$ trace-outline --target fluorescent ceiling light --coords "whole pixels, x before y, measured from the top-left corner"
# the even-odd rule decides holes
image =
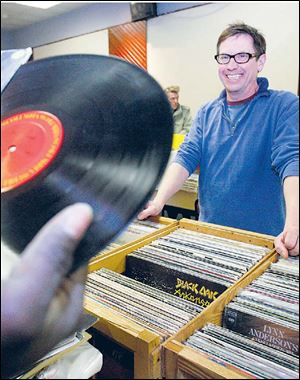
[[[39,8],[43,9],[47,9],[54,6],[59,4],[63,2],[57,1],[17,1],[14,3],[20,4],[26,6]]]

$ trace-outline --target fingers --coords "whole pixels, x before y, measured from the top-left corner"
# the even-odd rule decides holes
[[[289,255],[291,256],[295,256],[299,255],[299,242],[298,235],[293,232],[288,231],[284,231],[286,232],[283,232],[275,238],[274,245],[275,243],[275,248],[279,255],[287,259]]]
[[[137,218],[138,220],[142,220],[146,219],[150,216],[152,215],[150,209],[148,208],[142,211],[142,212],[138,214]]]
[[[283,233],[282,233],[276,237],[274,242],[275,246],[275,248],[278,254],[282,257],[287,259],[288,257],[288,251],[284,244],[284,240]]]
[[[299,254],[299,243],[298,234],[293,232],[294,231],[287,231],[285,235],[284,233],[284,242],[285,246],[289,252],[290,255],[295,255]]]
[[[87,265],[82,265],[84,266],[79,267],[76,271],[72,273],[70,277],[69,277],[73,284],[85,284],[87,276],[88,270],[88,269]]]
[[[161,210],[162,209],[159,209],[153,201],[150,201],[147,206],[143,211],[138,214],[137,219],[139,220],[143,220],[151,216],[155,216],[159,214]]]
[[[53,340],[63,339],[65,337],[77,331],[81,320],[83,309],[83,302],[85,283],[87,272],[87,266],[82,266],[75,272],[74,272],[70,278],[66,279],[63,285],[59,290],[52,302],[48,311],[44,329],[44,333],[51,335]]]
[[[292,248],[294,249],[289,250],[289,255],[292,256],[298,256],[299,254],[299,240],[297,237],[297,241],[294,247]]]
[[[148,202],[145,207],[143,211],[142,211],[137,215],[137,219],[139,220],[143,220],[147,218],[150,214],[149,213],[149,209],[151,202]]]
[[[13,272],[13,285],[16,287],[21,286],[19,294],[24,294],[24,302],[29,300],[25,298],[29,296],[36,301],[39,300],[39,308],[43,305],[46,307],[54,295],[62,280],[72,265],[73,252],[89,226],[92,220],[92,209],[88,204],[78,203],[64,209],[48,222],[41,230],[26,248],[18,265]]]

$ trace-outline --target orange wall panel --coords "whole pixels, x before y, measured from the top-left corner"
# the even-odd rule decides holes
[[[146,29],[146,21],[140,21],[138,22],[134,22],[117,26],[109,29],[109,54],[117,56],[122,58],[147,70],[147,52]]]

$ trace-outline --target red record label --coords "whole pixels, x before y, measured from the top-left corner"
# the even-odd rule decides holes
[[[40,111],[28,111],[21,113],[15,114],[5,119],[1,123],[1,193],[5,192],[20,186],[36,177],[40,173],[53,161],[60,149],[63,141],[63,129],[62,124],[57,117],[48,112]]]

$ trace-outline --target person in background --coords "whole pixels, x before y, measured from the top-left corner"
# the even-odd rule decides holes
[[[179,86],[170,86],[165,89],[167,96],[173,111],[174,129],[174,134],[187,134],[191,128],[193,120],[192,119],[190,108],[186,106],[179,104],[179,93],[180,89]]]
[[[1,281],[1,378],[7,378],[14,377],[31,367],[35,361],[41,358],[51,350],[55,345],[77,331],[83,328],[87,317],[83,313],[83,297],[87,271],[87,265],[83,266],[69,276],[68,272],[72,266],[73,252],[92,221],[93,215],[91,207],[83,203],[78,203],[64,209],[45,225],[26,248],[7,279]]]
[[[141,220],[153,215],[158,215],[169,198],[180,189],[185,180],[193,173],[198,164],[200,168],[198,196],[199,200],[201,221],[242,229],[275,236],[275,247],[280,256],[299,255],[299,104],[297,96],[287,91],[270,90],[267,78],[257,77],[264,67],[266,60],[266,43],[262,34],[255,28],[241,22],[229,25],[221,34],[217,43],[217,52],[215,56],[220,80],[225,88],[217,99],[202,106],[198,112],[190,132],[181,146],[173,163],[168,167],[155,197],[137,217]]]

